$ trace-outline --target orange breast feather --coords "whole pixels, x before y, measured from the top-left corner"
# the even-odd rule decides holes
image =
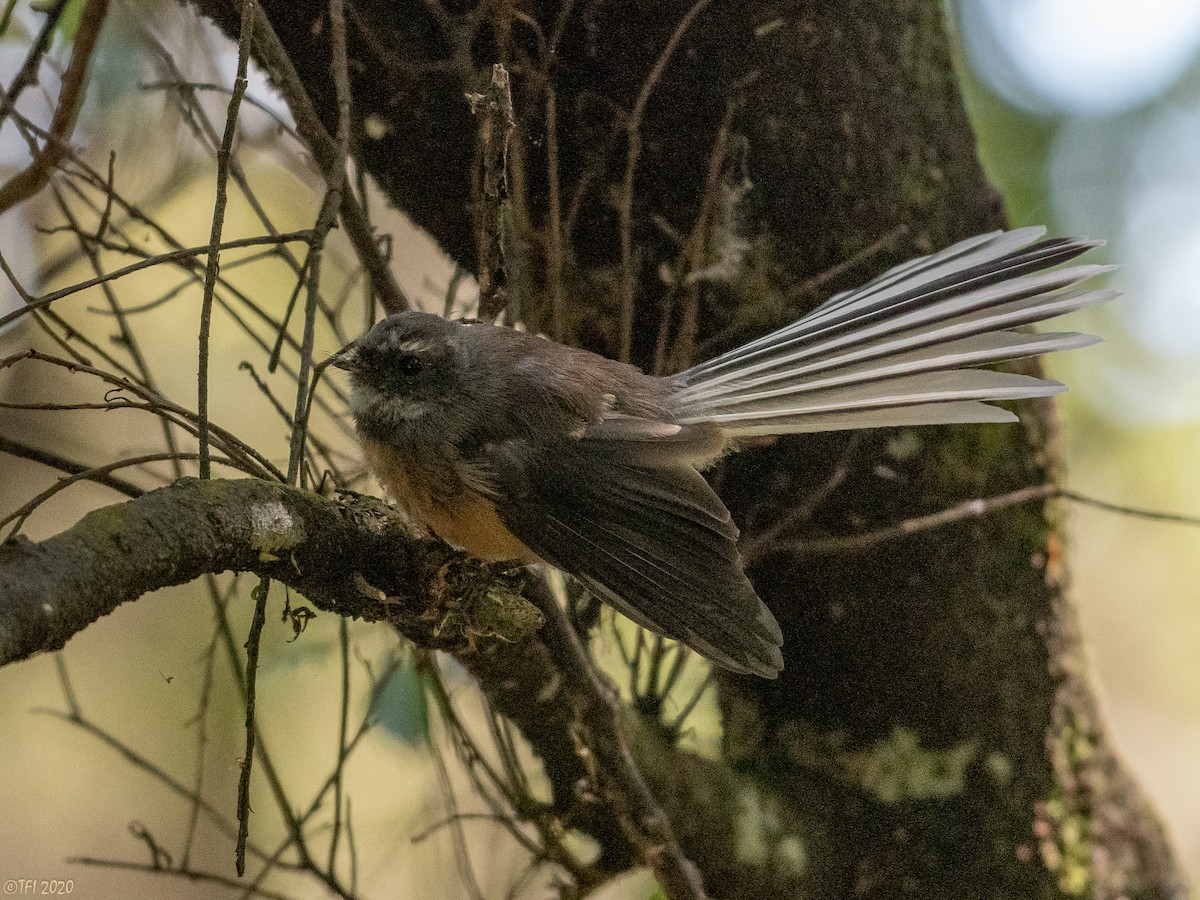
[[[492,502],[456,478],[447,478],[445,471],[432,469],[402,455],[387,445],[363,437],[362,444],[367,464],[385,487],[393,500],[404,509],[415,522],[445,541],[487,561],[519,560],[525,562],[535,561],[535,555],[504,526]]]

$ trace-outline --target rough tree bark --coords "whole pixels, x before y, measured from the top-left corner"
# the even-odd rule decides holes
[[[476,260],[475,129],[464,94],[482,89],[493,61],[512,72],[517,123],[510,163],[509,280],[523,316],[534,328],[652,368],[674,368],[784,322],[824,297],[905,258],[1002,225],[1003,209],[979,168],[951,64],[942,6],[937,0],[828,4],[795,0],[492,2],[357,0],[348,6],[355,154],[390,198],[469,269]],[[640,761],[713,895],[724,897],[1169,897],[1185,891],[1159,826],[1112,752],[1086,683],[1052,510],[1034,502],[855,550],[824,539],[817,553],[806,540],[863,533],[974,498],[997,496],[1053,478],[1055,425],[1049,404],[1025,404],[1022,427],[979,426],[792,439],[741,453],[714,475],[743,532],[753,580],[785,630],[786,670],[776,683],[719,675],[726,736],[724,765],[691,758],[649,728],[638,742]],[[529,659],[499,650],[478,655],[513,667],[503,675],[472,665],[499,709],[516,719],[546,760],[563,805],[579,770],[563,721],[531,717]],[[323,0],[265,0],[263,6],[331,132],[335,113]],[[192,6],[235,37],[241,15],[233,0],[192,0]],[[616,867],[628,861],[616,830],[599,815],[590,821]]]

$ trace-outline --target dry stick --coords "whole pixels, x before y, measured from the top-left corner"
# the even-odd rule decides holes
[[[505,763],[507,782],[491,764],[457,713],[443,682],[434,656],[427,651],[420,651],[416,668],[423,676],[423,683],[440,714],[446,734],[474,788],[475,792],[491,809],[488,818],[499,825],[536,860],[550,860],[570,873],[583,894],[602,880],[593,867],[574,858],[561,841],[561,832],[552,825],[544,807],[531,796],[525,784],[514,778],[520,769]],[[443,796],[451,813],[442,824],[455,826],[456,848],[458,839],[457,823],[468,816],[458,812],[450,782],[442,779]],[[544,843],[539,846],[516,827],[514,816],[533,825]],[[492,785],[507,805],[506,810],[486,785]],[[444,769],[436,752],[433,757],[439,769]],[[502,758],[506,755],[498,745]]]
[[[739,552],[746,563],[758,558],[763,548],[767,548],[780,537],[800,524],[811,519],[816,509],[840,487],[849,475],[851,461],[863,442],[866,432],[858,431],[853,433],[846,442],[833,468],[820,484],[806,494],[784,515],[762,528],[753,528],[751,534],[744,534],[739,546]]]
[[[149,388],[117,377],[103,370],[33,350],[0,359],[0,370],[25,359],[37,360],[64,368],[72,373],[80,372],[94,376],[120,390],[128,390],[147,402],[144,408],[161,416],[170,416],[172,421],[188,429],[194,435],[199,433],[195,424],[196,414],[172,402]],[[241,459],[247,466],[246,471],[253,472],[257,466],[256,477],[284,481],[284,476],[274,465],[260,453],[225,429],[212,426],[209,430],[224,442],[227,455]],[[144,407],[130,403],[130,406]]]
[[[423,682],[441,715],[446,732],[476,793],[491,809],[490,816],[536,859],[543,857],[557,864],[570,873],[582,894],[604,880],[592,865],[578,861],[563,844],[562,822],[554,817],[547,805],[536,800],[528,789],[527,780],[518,778],[524,774],[519,764],[505,765],[505,772],[510,781],[505,781],[490,763],[455,710],[450,696],[446,689],[434,656],[423,649],[417,656],[417,670],[424,675]],[[512,815],[535,826],[544,843],[540,847],[519,830],[512,819]],[[506,811],[484,783],[485,778],[496,790],[511,812]],[[453,795],[447,792],[446,796],[451,810],[449,821],[462,817],[454,810]],[[491,710],[488,717],[493,720],[499,715]]]
[[[654,872],[669,900],[703,900],[707,898],[698,869],[683,853],[675,838],[669,821],[644,780],[621,733],[617,707],[613,697],[601,682],[579,637],[563,610],[543,581],[529,584],[527,595],[545,616],[543,639],[555,655],[567,688],[582,701],[585,708],[580,710],[581,723],[589,732],[588,746],[595,754],[608,787],[613,808],[629,839],[641,851],[643,862]]]
[[[206,255],[213,249],[211,245],[177,249],[149,257],[103,275],[74,284],[30,300],[21,308],[0,317],[0,328],[33,311],[50,305],[63,298],[83,291],[95,286],[116,280],[133,273],[165,263],[186,260]],[[216,249],[224,250],[294,241],[309,240],[312,233],[310,229],[278,235],[265,235],[222,242]],[[5,267],[5,275],[11,271]]]
[[[147,759],[112,734],[84,717],[77,702],[69,691],[69,686],[65,686],[64,691],[68,693],[69,713],[47,708],[37,707],[32,712],[61,720],[76,727],[98,739],[117,753],[134,768],[142,770],[153,777],[172,793],[183,799],[196,803],[218,830],[229,837],[233,837],[235,830],[223,814],[195,792],[191,791],[152,761]],[[266,852],[251,845],[251,853],[263,859],[268,859]],[[60,664],[62,653],[54,653],[56,664]]]
[[[211,474],[209,457],[207,409],[209,340],[213,300],[219,269],[219,253],[215,248],[220,242],[224,221],[233,140],[236,134],[241,99],[247,89],[247,74],[254,20],[258,11],[257,4],[251,0],[242,0],[237,69],[234,86],[227,109],[227,117],[220,147],[217,153],[216,193],[204,284],[199,339],[198,403],[200,450],[199,477],[206,480]],[[249,794],[255,747],[256,681],[258,656],[270,581],[263,577],[254,592],[255,610],[246,644],[247,662],[246,670],[245,745],[237,792],[237,810],[238,830],[235,847],[235,868],[239,878],[245,874],[250,809]]]
[[[808,294],[814,294],[828,282],[840,276],[854,267],[887,249],[893,243],[908,233],[910,227],[903,223],[893,228],[870,244],[838,263],[812,277],[792,286],[786,293],[789,300]]]
[[[158,394],[158,386],[134,332],[129,326],[123,310],[111,284],[105,282],[100,287],[117,322],[121,342],[130,357],[139,376],[139,381]],[[95,274],[99,276],[104,274],[99,253],[86,239],[82,227],[68,205],[58,184],[53,184],[52,190],[58,205],[77,239],[81,250],[87,258]],[[159,418],[166,447],[173,453],[179,453],[179,448],[175,434],[167,420]],[[176,477],[182,475],[182,467],[176,459],[173,463]],[[110,184],[108,198],[112,197]]]
[[[324,127],[309,96],[283,45],[264,12],[255,18],[254,39],[260,60],[272,75],[295,119],[299,133],[303,136],[328,184],[345,178],[345,165],[337,169],[338,144]],[[361,263],[367,271],[382,305],[391,314],[411,307],[375,240],[372,227],[362,207],[349,190],[340,194],[340,216],[347,235]],[[246,0],[258,7],[258,0]]]
[[[102,358],[119,373],[137,381],[138,375],[119,361],[112,355],[85,336],[73,330],[52,309],[43,311],[29,310],[38,326],[69,355],[84,365],[93,365],[92,361],[72,346],[64,335],[68,335]],[[27,305],[31,302],[31,297],[12,270],[3,254],[0,252],[0,269],[23,302]],[[62,330],[62,335],[54,331],[44,319],[48,319]]]
[[[337,110],[336,149],[326,174],[327,189],[318,218],[313,230],[308,258],[308,288],[306,300],[304,329],[297,383],[296,409],[289,458],[288,483],[294,485],[301,476],[310,405],[308,398],[310,388],[316,307],[319,294],[321,263],[326,238],[334,224],[346,190],[347,162],[349,155],[351,98],[343,0],[329,0],[329,22],[331,53],[331,72],[335,87]]]
[[[197,136],[203,138],[218,157],[226,138],[217,136],[216,130],[205,109],[196,102],[194,94],[178,69],[172,55],[162,47],[149,29],[143,28],[143,33],[164,64],[177,79],[180,103],[187,103],[187,119],[195,124],[193,129]],[[228,174],[260,223],[270,233],[277,233],[277,229],[263,204],[251,187],[248,177],[236,157],[230,156],[228,160]],[[228,91],[231,105],[236,103],[239,108],[244,104],[257,105],[245,96],[246,87],[235,82],[234,87]],[[299,274],[300,262],[289,253],[283,252],[283,258],[293,272]]]
[[[171,55],[148,30],[142,29],[147,39],[155,49],[163,63],[177,80],[179,103],[185,105],[187,120],[194,123],[193,130],[214,152],[218,152],[222,142],[204,108],[196,102],[194,93],[183,77]],[[268,212],[253,189],[245,172],[236,157],[229,157],[229,177],[258,220],[270,234],[278,231]],[[297,277],[300,285],[305,282],[306,268],[284,247],[279,247],[280,256]],[[331,327],[341,337],[339,324],[332,309],[321,302],[320,307]],[[281,346],[294,306],[294,297],[283,316],[277,346]],[[278,365],[277,352],[267,370],[273,373]],[[244,94],[237,99],[240,105],[248,102]]]
[[[231,88],[217,83],[189,81],[179,78],[175,80],[141,83],[138,88],[145,91],[188,91],[195,92],[204,91],[231,94]],[[264,102],[251,96],[243,96],[242,102],[255,108],[270,118],[273,122],[277,131],[290,135],[299,145],[304,146],[303,141],[291,123],[286,121],[279,113]]]
[[[240,259],[223,266],[224,271],[246,263],[252,259],[279,253],[279,244],[296,240],[311,241],[312,230],[279,234],[274,241],[275,234],[262,238],[253,238],[227,242],[221,245],[221,249],[226,249],[247,246],[245,241],[274,245],[272,250]],[[299,351],[301,345],[287,333],[276,320],[271,318],[263,309],[223,277],[219,277],[217,283],[248,309],[281,338],[286,338],[289,346]],[[170,260],[165,257],[147,257],[148,263],[156,260],[173,261],[189,275],[189,281],[142,307],[121,310],[123,315],[128,315],[170,298],[172,292],[177,292],[193,282],[203,285],[203,278],[187,260]],[[214,296],[216,302],[257,346],[270,354],[271,350],[258,333],[250,329],[243,318],[218,293]],[[114,226],[115,231],[127,242],[124,246],[103,246],[128,254],[146,254],[135,247],[126,235]],[[318,398],[317,405],[332,416],[338,427],[350,434],[339,413],[331,408],[327,401]],[[124,368],[103,350],[90,343],[80,334],[75,339],[84,343],[93,351],[103,356],[108,363],[124,372]],[[178,248],[178,243],[165,232],[160,232],[162,238]],[[68,182],[71,189],[87,203],[86,197],[79,188]],[[342,391],[335,385],[331,386],[338,399],[344,402],[345,398]],[[284,363],[283,368],[287,374],[295,376],[295,371]],[[202,253],[207,253],[209,248],[200,248]],[[0,257],[0,266],[4,259]],[[117,202],[124,203],[117,197]]]
[[[92,238],[96,243],[103,244],[105,234],[108,228],[113,207],[115,191],[115,170],[116,154],[115,150],[110,150],[106,180],[103,192],[105,197],[105,205],[94,234]]]
[[[275,396],[270,387],[259,375],[250,361],[243,360],[239,365],[239,370],[247,373],[261,394],[265,397],[289,431],[295,426],[292,415]],[[317,452],[324,460],[327,467],[334,473],[336,477],[341,478],[341,472],[335,457],[335,451],[329,445],[310,432],[307,439],[315,448]]]
[[[0,529],[10,522],[15,523],[6,540],[11,540],[21,529],[28,518],[37,508],[69,486],[83,480],[97,480],[118,469],[138,466],[153,462],[172,461],[183,459],[195,459],[197,454],[183,453],[174,450],[119,460],[71,474],[58,480],[23,505],[0,517]],[[237,468],[236,464],[231,460],[219,458],[219,462]]]
[[[504,242],[508,209],[507,158],[510,135],[515,125],[509,75],[503,64],[493,64],[490,83],[483,94],[467,94],[472,113],[478,117],[477,150],[479,157],[478,179],[475,184],[476,230],[479,293],[478,318],[486,322],[493,322],[508,304],[509,295]]]
[[[83,475],[89,480],[132,498],[140,497],[145,491],[138,485],[94,468],[22,442],[0,435],[0,451],[16,457],[30,460],[72,475]]]
[[[1070,501],[1105,511],[1136,518],[1159,522],[1200,527],[1200,516],[1171,513],[1128,506],[1094,498],[1068,490],[1061,490],[1052,495],[1056,498]]]
[[[52,45],[61,19],[69,0],[57,0],[50,9],[45,10],[47,17],[36,38],[30,42],[30,48],[20,69],[16,74],[8,90],[0,98],[0,127],[4,123],[9,115],[18,115],[15,106],[21,95],[28,87],[38,83],[38,73],[42,60]],[[31,154],[36,155],[38,149],[36,143],[30,143]]]
[[[546,83],[545,116],[547,164],[548,237],[546,254],[547,276],[551,309],[551,335],[555,341],[562,343],[567,340],[565,321],[563,227],[561,195],[561,179],[557,127],[557,98],[555,85],[548,79]]]
[[[460,815],[448,767],[442,753],[434,746],[432,729],[426,729],[426,739],[429,750],[429,757],[434,766],[443,802],[450,811],[449,819],[452,849],[459,872],[459,882],[465,887],[468,900],[485,900],[475,875],[461,824]],[[482,789],[472,770],[468,765],[468,773],[475,780],[477,793],[491,806],[490,798]],[[504,816],[499,811],[493,811],[497,818],[504,820]],[[478,760],[482,761],[482,755],[477,755]]]
[[[46,19],[36,37],[29,43],[29,53],[25,53],[25,60],[7,90],[0,97],[0,126],[4,125],[5,120],[21,96],[30,85],[37,84],[37,70],[42,66],[42,60],[54,42],[54,35],[58,34],[59,22],[67,6],[67,0],[58,0],[46,10]],[[0,31],[0,36],[6,35],[8,20],[6,15],[4,30]]]
[[[166,867],[151,863],[134,863],[125,861],[86,857],[69,857],[67,863],[96,867],[138,872],[155,875],[182,876],[192,881],[205,882],[236,890],[243,886],[236,880],[229,877],[197,870],[185,870]],[[294,900],[290,895],[260,889],[256,889],[252,895],[267,900]]]
[[[387,684],[400,668],[399,658],[393,656],[378,679],[374,679],[367,706],[354,735],[347,744],[346,754],[347,758],[353,753],[375,722],[377,709]],[[247,884],[245,897],[265,879],[273,866],[285,866],[290,869],[300,868],[294,864],[279,863],[279,858],[296,842],[294,836],[285,837],[269,857],[264,855],[265,865],[258,875]],[[334,776],[331,774],[311,800],[308,807],[296,818],[297,830],[310,820],[322,807],[325,796],[332,788]],[[356,898],[357,893],[352,886],[348,894]],[[332,879],[332,873],[327,873],[323,879]]]
[[[698,0],[680,20],[644,82],[626,123],[627,149],[625,173],[618,204],[621,259],[619,343],[619,359],[624,362],[631,362],[634,312],[634,285],[632,219],[635,175],[641,151],[641,125],[648,102],[676,48],[698,15],[711,4],[712,0]]]
[[[8,0],[3,12],[0,16],[0,38],[6,34],[11,22],[12,17],[18,0]]]
[[[350,662],[349,627],[344,616],[338,620],[338,647],[341,651],[342,667],[342,703],[337,731],[337,763],[334,772],[334,827],[329,842],[329,876],[334,878],[337,861],[337,845],[342,833],[342,775],[347,753],[346,740],[349,723],[350,695]],[[344,152],[348,151],[349,136],[350,90],[346,43],[346,22],[341,0],[329,0],[330,38],[334,58],[331,63],[337,100],[338,149]],[[359,195],[362,199],[362,209],[366,212],[367,196],[366,185],[360,166],[356,172],[359,177]],[[367,322],[373,320],[374,302],[369,288],[366,292]],[[342,185],[346,179],[346,156],[341,163]],[[305,402],[305,423],[312,406],[311,399]],[[355,876],[350,877],[350,889],[354,889]],[[350,843],[350,854],[353,860],[354,846]],[[313,379],[313,389],[316,389],[317,374]],[[305,359],[301,354],[301,366]]]
[[[245,875],[246,848],[249,831],[249,816],[250,812],[249,793],[256,734],[255,720],[256,712],[256,675],[261,633],[265,623],[265,610],[271,582],[269,578],[263,577],[252,594],[256,603],[249,635],[245,644],[247,653],[246,670],[245,746],[238,786],[237,801],[237,816],[239,825],[236,843],[236,871],[239,877]]]
[[[159,261],[168,261],[179,255],[188,256],[193,252],[187,250],[156,222],[148,217],[137,207],[120,198],[112,188],[111,179],[107,182],[74,153],[69,147],[63,144],[63,151],[74,163],[80,167],[86,180],[95,186],[104,189],[106,198],[106,213],[115,200],[126,213],[155,232],[174,249],[170,253],[147,259],[140,266],[152,265]],[[267,243],[276,245],[276,252],[280,252],[287,261],[292,257],[281,249],[281,245],[295,239],[308,240],[312,232],[305,231],[277,235],[278,239],[250,239],[252,243]],[[259,308],[222,278],[222,283],[261,318],[270,325],[282,336],[286,336],[286,331]],[[43,132],[25,118],[14,111],[14,119],[22,129],[45,135],[48,141],[54,137]],[[102,354],[108,363],[124,371],[126,370],[118,364],[105,352],[93,347],[93,351]],[[12,319],[31,310],[19,310],[7,316],[0,318],[0,326]],[[67,288],[65,293],[71,293],[93,285],[94,281]],[[68,182],[72,189],[85,203],[89,202],[81,190]],[[222,245],[223,249],[228,247],[249,246],[240,240]],[[225,304],[221,306],[246,330],[240,319]],[[132,243],[126,238],[128,246],[119,248],[120,252],[135,252]],[[47,302],[51,302],[65,292],[58,292],[43,299]],[[267,221],[268,229],[274,237],[276,233],[273,226]],[[252,339],[261,342],[255,333],[247,330]],[[135,267],[130,267],[114,274],[120,275],[130,271]],[[16,281],[5,266],[5,271],[11,281]],[[236,177],[237,169],[235,165],[230,173]],[[201,252],[207,253],[209,248],[201,248]],[[191,270],[184,267],[192,276],[196,277]],[[77,335],[77,339],[83,340],[82,336]],[[23,292],[27,305],[29,301]],[[289,338],[292,345],[298,345]],[[4,260],[0,257],[0,266]],[[32,134],[28,140],[33,141]]]
[[[242,0],[237,69],[234,86],[227,109],[227,115],[223,137],[217,153],[217,167],[214,206],[206,265],[199,329],[197,392],[197,412],[199,419],[199,478],[206,479],[211,477],[208,425],[208,391],[211,320],[214,294],[219,271],[221,242],[227,199],[227,189],[233,142],[236,133],[241,99],[247,89],[247,76],[251,34],[257,5],[247,0]],[[239,865],[244,867],[244,846],[239,858]]]
[[[346,744],[349,726],[350,680],[348,618],[343,616],[339,618],[339,645],[341,689],[337,743],[337,759],[334,772],[334,813],[327,870],[332,875],[334,874],[339,840],[342,827],[343,783],[343,775],[346,762]]]
[[[700,287],[694,276],[703,269],[705,256],[712,243],[716,219],[722,214],[718,207],[724,200],[723,194],[730,189],[724,171],[729,163],[729,148],[734,117],[742,102],[740,87],[735,89],[735,95],[726,101],[724,114],[709,156],[701,205],[692,230],[681,254],[683,265],[664,303],[664,318],[656,351],[654,374],[664,374],[668,371],[681,371],[694,363],[695,347],[699,326]],[[677,337],[673,344],[669,360],[665,344],[669,327],[666,317],[673,308],[675,293],[681,287],[686,287],[687,293]]]
[[[756,540],[749,548],[743,548],[743,556],[749,563],[773,553],[790,553],[801,557],[859,552],[886,542],[943,526],[989,515],[1021,504],[1038,500],[1066,500],[1103,510],[1146,520],[1200,527],[1200,517],[1132,507],[1101,500],[1060,488],[1052,484],[1037,484],[992,497],[971,499],[931,514],[910,518],[889,526],[857,534],[810,540],[803,539],[773,543]]]
[[[218,277],[218,284],[228,292],[280,337],[286,339],[289,347],[300,350],[300,344],[288,335],[279,322],[272,318],[258,305],[223,277]],[[249,327],[240,315],[218,293],[215,298],[216,302],[255,344],[265,351],[271,351],[258,333]],[[279,244],[296,240],[311,241],[311,230],[278,234],[278,241],[268,237],[249,240],[275,245],[271,253],[279,253]],[[318,397],[317,405],[332,416],[335,425],[350,434],[339,413],[331,408],[327,401]],[[188,273],[190,280],[202,284],[204,279],[185,260],[179,260],[176,265]],[[130,253],[138,252],[128,237],[118,229],[114,229],[126,240],[126,246],[116,248],[119,252]],[[141,213],[117,197],[117,201],[141,222]],[[159,230],[160,236],[177,249],[180,245],[167,233]],[[341,402],[345,400],[343,390],[332,384],[331,388]],[[112,365],[118,365],[103,351],[89,344],[93,351],[101,354]],[[244,241],[231,241],[222,245],[222,249],[242,246]],[[234,266],[246,263],[249,258],[242,258],[224,266],[226,270]],[[283,368],[287,374],[295,376],[295,371],[284,363]],[[80,189],[72,185],[72,189],[87,202]],[[153,222],[148,222],[149,227],[158,228]],[[77,336],[77,340],[86,341],[82,336]],[[208,248],[202,248],[202,252],[207,253]],[[127,315],[131,310],[124,310]]]
[[[205,759],[208,742],[208,713],[213,694],[217,644],[220,630],[214,625],[209,642],[203,655],[204,667],[198,694],[197,711],[187,725],[196,724],[196,754],[192,792],[194,798],[190,804],[190,812],[180,860],[180,868],[187,869],[200,820],[201,804],[205,783]],[[218,591],[216,601],[219,605],[226,606],[238,588],[238,580],[235,574],[227,591],[222,594]]]
[[[108,9],[109,0],[89,0],[81,16],[69,65],[63,76],[59,99],[50,130],[56,140],[49,140],[27,168],[16,175],[0,188],[0,214],[41,190],[64,157],[63,146],[69,142],[85,92],[88,66]]]
[[[344,187],[349,137],[350,101],[344,15],[341,0],[330,0],[330,32],[333,59],[332,66],[338,104],[337,154],[326,176],[328,187],[311,239],[308,260],[308,291],[306,299],[304,332],[297,378],[297,397],[289,458],[287,484],[295,485],[302,471],[307,421],[309,412],[308,394],[317,301],[319,293],[320,263],[324,242],[336,219],[336,210],[340,206]],[[265,604],[270,581],[264,578],[258,587],[254,617],[246,646],[246,750],[238,791],[238,812],[239,828],[236,851],[236,869],[239,877],[245,873],[245,848],[249,830],[249,793],[255,736],[255,691],[259,645],[265,616]],[[244,68],[256,18],[257,0],[243,0],[243,12],[240,34],[239,77],[244,78]],[[334,882],[332,866],[327,879]]]
[[[355,900],[337,881],[329,876],[318,867],[309,850],[302,831],[304,823],[311,817],[311,812],[298,816],[291,806],[278,771],[273,762],[255,725],[250,724],[255,733],[255,744],[265,778],[290,835],[286,840],[295,846],[300,859],[299,868],[311,873],[333,893],[345,900]],[[247,700],[246,689],[247,681],[232,628],[226,618],[219,616],[217,622],[223,647],[244,704]]]

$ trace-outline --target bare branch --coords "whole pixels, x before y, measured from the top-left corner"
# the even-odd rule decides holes
[[[61,91],[45,147],[36,154],[31,164],[0,187],[0,214],[40,191],[48,182],[53,171],[62,161],[65,155],[64,149],[69,142],[85,94],[88,66],[108,10],[109,0],[88,0],[81,17],[70,62],[63,78]]]
[[[505,257],[505,235],[508,206],[507,160],[510,135],[515,125],[509,74],[503,65],[495,64],[492,68],[491,78],[483,94],[468,94],[472,111],[479,119],[477,142],[478,168],[474,181],[479,293],[478,319],[488,322],[494,321],[509,303],[508,278]]]

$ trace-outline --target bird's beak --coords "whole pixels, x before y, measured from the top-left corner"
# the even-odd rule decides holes
[[[359,360],[357,352],[357,341],[353,341],[321,363],[322,368],[332,366],[353,373],[359,371]]]

